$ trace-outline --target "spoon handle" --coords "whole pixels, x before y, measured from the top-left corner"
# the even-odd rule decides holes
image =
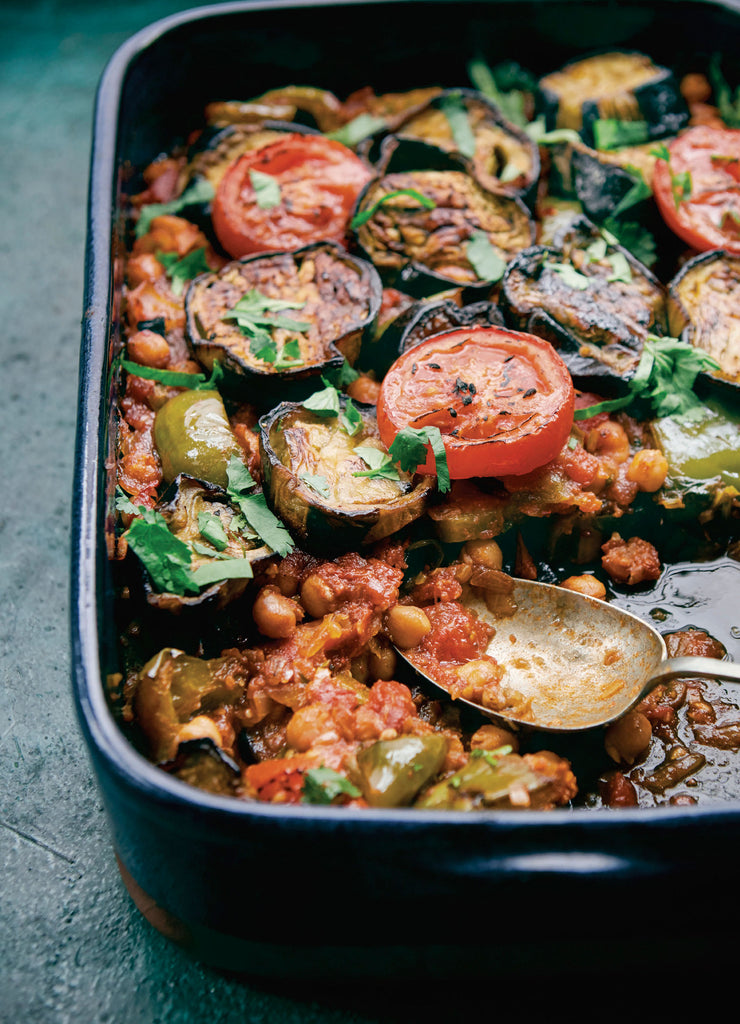
[[[650,684],[651,689],[656,683],[681,676],[701,676],[733,682],[740,682],[740,664],[707,657],[680,657],[663,661],[651,677]]]

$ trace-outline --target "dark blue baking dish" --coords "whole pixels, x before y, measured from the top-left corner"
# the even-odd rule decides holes
[[[670,952],[657,935],[675,919],[692,937],[692,950],[722,955],[724,928],[740,844],[740,803],[656,810],[442,813],[256,805],[211,796],[168,776],[143,759],[120,731],[107,704],[105,682],[119,667],[107,542],[110,538],[111,362],[121,343],[119,322],[123,217],[120,200],[127,176],[198,124],[206,100],[249,96],[292,81],[324,86],[343,96],[365,82],[390,92],[422,84],[463,84],[467,57],[480,47],[492,64],[512,56],[543,72],[578,53],[608,46],[635,47],[670,65],[683,53],[739,52],[740,3],[387,2],[233,3],[199,8],[158,22],[130,39],[113,57],[99,85],[92,152],[74,511],[72,614],[74,692],[81,724],[110,821],[113,844],[126,884],[140,908],[157,927],[212,964],[264,976],[323,977],[494,976],[536,963],[590,966],[610,957],[650,955],[652,964]],[[649,930],[635,925],[634,907],[656,910]]]

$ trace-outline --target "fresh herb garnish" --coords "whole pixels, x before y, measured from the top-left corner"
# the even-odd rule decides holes
[[[434,201],[413,188],[403,188],[386,193],[371,206],[355,215],[350,223],[350,228],[355,229],[365,224],[380,209],[383,204],[396,197],[403,196],[408,196],[416,200],[423,209],[430,210],[434,209],[436,205]]]
[[[301,793],[302,802],[306,803],[327,805],[332,803],[337,796],[346,795],[355,798],[361,797],[361,791],[345,777],[332,769],[323,767],[309,769],[305,772],[303,785]]]
[[[615,206],[612,212],[611,216],[616,219],[629,209],[652,196],[652,190],[646,181],[641,171],[637,168],[631,165],[626,165],[623,169],[630,177],[633,183],[628,190]]]
[[[589,277],[581,273],[575,269],[572,264],[568,263],[553,262],[547,261],[545,265],[559,276],[567,286],[575,290],[585,290],[589,287],[590,281]]]
[[[362,417],[351,399],[347,398],[343,409],[340,400],[340,394],[337,388],[332,385],[326,377],[322,376],[325,387],[320,391],[315,392],[302,403],[307,410],[321,417],[339,417],[341,426],[350,437],[356,434],[362,429]]]
[[[536,90],[536,82],[531,74],[512,61],[504,62],[498,65],[492,70],[480,56],[469,62],[467,66],[468,75],[475,88],[493,101],[507,119],[520,127],[524,127],[528,122],[525,109],[525,94]]]
[[[690,171],[675,173],[671,165],[671,155],[669,149],[665,144],[661,143],[660,145],[651,151],[651,155],[667,163],[671,181],[671,188],[675,206],[677,210],[681,203],[690,196],[692,188],[692,181]]]
[[[391,445],[389,451],[393,462],[398,462],[403,470],[414,472],[427,461],[426,444],[430,445],[434,456],[437,474],[437,485],[440,492],[444,493],[450,490],[450,480],[445,447],[439,428],[431,426],[423,428],[415,428],[407,427],[400,431]]]
[[[272,331],[278,328],[303,334],[310,329],[310,322],[300,321],[288,317],[267,315],[288,309],[301,309],[306,304],[288,300],[274,299],[264,295],[256,289],[250,289],[234,307],[221,318],[225,321],[235,321],[240,330],[250,341],[250,351],[255,357],[276,365],[278,369],[291,365],[302,365],[298,341],[287,342],[280,351],[272,335]]]
[[[228,546],[228,538],[226,532],[220,519],[212,513],[204,512],[198,513],[198,528],[201,535],[207,541],[218,551],[222,551]]]
[[[265,173],[251,168],[249,172],[250,181],[255,192],[255,197],[257,205],[260,209],[270,209],[280,204],[281,200],[281,194],[279,182],[274,176]]]
[[[353,147],[365,138],[385,128],[386,124],[385,119],[366,113],[362,113],[340,128],[326,134],[326,138],[339,142],[348,147]]]
[[[610,216],[602,227],[617,237],[618,242],[642,263],[649,267],[655,263],[657,256],[657,249],[655,239],[651,232],[642,225],[636,222],[621,222]]]
[[[389,480],[396,481],[400,479],[398,471],[394,465],[390,454],[372,446],[357,446],[354,450],[356,454],[360,456],[369,468],[368,470],[352,472],[354,477],[376,478],[378,477]]]
[[[578,132],[573,129],[564,128],[547,131],[546,128],[544,117],[541,117],[529,123],[523,128],[532,141],[539,145],[554,145],[564,143],[581,143],[581,138]]]
[[[632,273],[630,265],[626,257],[623,253],[617,251],[608,255],[607,258],[612,267],[612,273],[607,279],[607,283],[618,282],[630,283],[632,280]]]
[[[219,361],[214,362],[211,376],[207,378],[205,374],[174,371],[145,366],[123,358],[119,364],[127,373],[160,383],[166,386],[181,387],[193,390],[216,390],[223,376],[223,370]]]
[[[331,494],[326,477],[319,474],[310,474],[306,473],[299,476],[300,480],[308,487],[320,496],[326,499],[330,498]]]
[[[359,411],[350,398],[346,398],[345,409],[340,414],[340,424],[345,431],[350,436],[354,436],[361,431],[363,424],[362,417]]]
[[[703,405],[692,389],[698,374],[705,370],[718,369],[719,365],[710,355],[676,338],[655,336],[649,334],[645,341],[640,361],[633,377],[628,383],[628,393],[618,398],[609,400],[575,411],[574,420],[586,419],[602,412],[609,412],[625,408],[635,401],[647,402],[654,415],[681,417],[691,414]]]
[[[506,262],[493,247],[486,232],[482,230],[477,229],[472,232],[466,244],[466,256],[479,279],[493,283],[498,282],[502,277],[506,268]]]
[[[471,159],[474,155],[476,148],[475,136],[471,127],[467,109],[461,92],[452,92],[440,99],[440,108],[448,122],[456,148],[464,156]]]
[[[617,148],[642,144],[649,140],[649,127],[647,122],[642,120],[626,121],[612,118],[600,119],[593,121],[593,131],[596,150],[612,150]]]
[[[338,388],[342,388],[356,380],[360,375],[345,359],[340,367],[328,369],[321,377]]]
[[[727,126],[731,128],[740,128],[740,87],[737,87],[733,93],[721,70],[719,54],[714,54],[711,58],[708,71],[714,94],[715,101],[721,117]]]
[[[157,251],[155,255],[158,261],[165,269],[167,276],[170,280],[173,294],[178,296],[182,294],[185,284],[192,280],[200,274],[211,271],[205,256],[206,251],[205,247],[201,247],[180,258],[176,252],[165,252]]]
[[[177,214],[189,206],[199,204],[209,203],[214,198],[215,192],[213,185],[205,178],[198,178],[180,196],[168,202],[148,204],[142,207],[135,228],[135,236],[138,238],[146,234],[150,227],[153,219],[158,216],[168,214]]]
[[[267,506],[266,499],[262,492],[253,493],[255,482],[246,466],[237,456],[232,456],[227,467],[228,486],[227,491],[230,499],[240,510],[248,525],[266,545],[278,554],[284,557],[294,549],[294,543],[284,525]]]

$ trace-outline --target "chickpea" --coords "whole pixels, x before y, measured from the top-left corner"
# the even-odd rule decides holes
[[[369,659],[367,654],[362,654],[350,660],[350,671],[353,678],[362,684],[366,684],[370,676],[369,665]]]
[[[431,624],[425,612],[417,606],[397,604],[390,608],[386,617],[387,628],[392,642],[402,649],[412,648],[418,646],[424,637],[431,629]]]
[[[497,687],[501,679],[501,669],[493,660],[483,658],[472,660],[459,667],[456,672],[459,682],[455,688],[457,693],[471,700],[484,701],[486,690],[490,687]]]
[[[668,463],[664,455],[658,449],[644,449],[637,452],[633,457],[627,471],[627,479],[637,484],[640,491],[651,493],[655,492],[664,484],[668,471]]]
[[[256,598],[253,607],[253,616],[256,626],[263,635],[273,639],[285,638],[289,637],[295,632],[297,623],[303,616],[302,610],[295,602],[281,593],[278,587],[272,584],[268,584],[261,589]]]
[[[586,436],[584,448],[591,453],[611,456],[616,462],[625,462],[629,456],[629,440],[626,432],[620,424],[611,420],[606,420],[590,430]]]
[[[608,755],[617,763],[631,764],[647,750],[652,738],[652,730],[650,722],[646,715],[638,711],[631,711],[610,726],[605,733],[605,748]]]
[[[333,592],[326,582],[317,574],[313,573],[306,577],[301,587],[300,595],[303,606],[310,616],[314,618],[321,618],[335,609],[335,601]]]
[[[594,576],[590,574],[584,574],[576,576],[571,576],[564,580],[560,585],[561,587],[584,595],[603,600],[606,596],[606,589],[603,583]]]
[[[514,732],[492,724],[481,726],[473,735],[470,740],[471,750],[495,750],[504,746],[511,746],[514,752],[519,750],[519,740]]]
[[[128,259],[126,266],[126,279],[129,287],[134,288],[145,281],[154,282],[166,274],[164,268],[153,253],[141,253]]]
[[[463,559],[472,561],[473,563],[490,569],[501,570],[503,563],[503,557],[501,549],[497,542],[493,540],[471,540],[466,543],[462,550]]]
[[[127,351],[130,359],[140,365],[157,368],[164,368],[170,363],[170,349],[167,340],[161,335],[149,329],[143,329],[130,336],[127,343]]]
[[[370,677],[375,680],[379,680],[388,681],[393,679],[396,671],[397,657],[395,649],[389,644],[383,646],[379,645],[369,650],[368,657],[368,669]]]

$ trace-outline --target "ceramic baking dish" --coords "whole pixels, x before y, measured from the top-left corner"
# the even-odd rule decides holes
[[[120,320],[122,229],[121,196],[127,177],[199,122],[205,102],[214,97],[248,97],[294,80],[323,86],[343,95],[369,81],[380,91],[465,82],[465,60],[480,48],[491,64],[513,55],[536,70],[550,70],[577,53],[612,46],[640,48],[668,65],[682,54],[737,50],[740,40],[740,6],[735,3],[411,3],[233,3],[197,9],[158,22],[133,37],[114,55],[102,79],[97,99],[89,195],[87,258],[75,488],[72,605],[75,697],[80,721],[109,818],[113,845],[130,892],[153,923],[214,964],[266,975],[331,975],[340,950],[344,975],[472,972],[490,972],[542,954],[553,967],[578,955],[584,965],[628,942],[633,955],[654,942],[625,914],[604,914],[604,908],[667,901],[701,948],[723,920],[723,900],[688,898],[698,876],[722,879],[740,849],[740,802],[708,809],[679,807],[656,810],[447,813],[272,806],[228,800],[188,787],[145,761],[121,733],[106,702],[105,680],[119,668],[107,543],[111,531],[111,361],[121,345]],[[483,938],[473,921],[490,923]]]

